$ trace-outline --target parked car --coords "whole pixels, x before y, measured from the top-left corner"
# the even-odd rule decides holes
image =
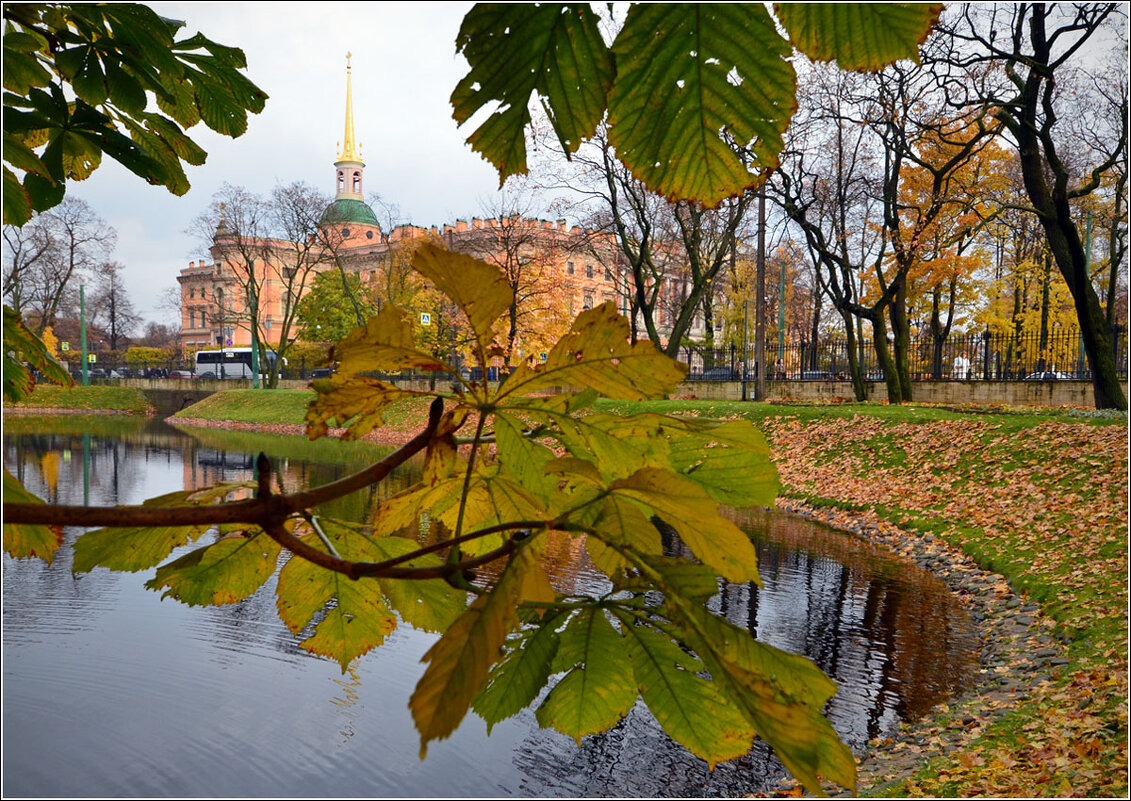
[[[321,367],[313,369],[310,376],[310,380],[329,378],[333,373],[333,369],[329,367]]]
[[[185,379],[190,380],[195,379],[195,375],[190,371],[177,369],[179,370],[173,370],[169,372],[168,377],[172,379]]]
[[[801,380],[832,380],[833,374],[828,371],[803,371],[801,374]]]
[[[1072,375],[1064,372],[1048,371],[1040,371],[1032,373],[1024,378],[1025,381],[1044,381],[1067,380],[1071,379]]]
[[[715,367],[709,368],[703,371],[700,378],[706,381],[730,381],[735,379],[735,372],[729,367],[724,366],[722,367]]]

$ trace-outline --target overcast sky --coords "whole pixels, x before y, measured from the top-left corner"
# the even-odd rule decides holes
[[[219,43],[242,48],[247,56],[249,77],[270,96],[263,113],[251,116],[247,133],[235,140],[216,135],[201,124],[188,132],[209,152],[205,166],[186,168],[192,189],[181,198],[149,185],[107,158],[89,180],[70,184],[67,191],[87,201],[119,233],[115,259],[124,264],[132,298],[144,318],[172,323],[172,315],[158,308],[159,297],[188,263],[208,255],[185,231],[225,181],[266,196],[276,184],[305,181],[330,194],[334,189],[336,146],[343,136],[347,52],[352,53],[355,129],[365,160],[365,192],[399,207],[403,221],[427,226],[479,215],[495,195],[499,181],[493,168],[463,142],[471,129],[459,131],[451,116],[450,93],[469,68],[453,46],[462,18],[471,3],[156,3],[151,6],[161,15],[186,21],[187,35],[199,31]]]

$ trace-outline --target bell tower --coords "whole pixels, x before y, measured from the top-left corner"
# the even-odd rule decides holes
[[[335,231],[334,237],[351,246],[380,243],[381,233],[380,225],[372,209],[364,202],[363,187],[363,177],[364,163],[361,156],[361,150],[355,139],[352,93],[351,54],[347,54],[347,82],[344,139],[339,144],[337,159],[334,163],[336,174],[336,187],[334,200],[323,213],[320,225],[333,227]]]
[[[347,52],[347,84],[344,139],[334,165],[336,169],[336,199],[363,201],[363,176],[364,164],[361,158],[360,148],[356,143],[354,131],[351,71],[350,61],[352,54]]]

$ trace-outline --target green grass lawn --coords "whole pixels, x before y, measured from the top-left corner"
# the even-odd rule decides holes
[[[209,420],[220,420],[265,425],[302,425],[309,403],[317,396],[309,390],[275,389],[238,389],[217,392],[201,401],[176,413],[173,418],[191,418]]]
[[[623,414],[646,412],[750,420],[766,434],[787,497],[875,516],[909,531],[940,538],[1006,579],[1055,621],[1068,663],[962,752],[931,758],[914,778],[882,791],[894,795],[1124,795],[1127,789],[1127,415],[1076,409],[959,408],[908,404],[772,404],[698,400],[631,402],[601,400],[596,411]],[[216,394],[178,416],[271,424],[300,424],[313,395],[307,390],[237,390]],[[428,399],[415,399],[386,415],[390,428],[413,433],[423,424]]]
[[[145,414],[149,406],[143,394],[138,390],[133,388],[112,386],[81,386],[65,387],[47,384],[37,384],[31,396],[22,403],[13,405],[17,408],[22,407],[49,409],[91,411],[109,411]]]

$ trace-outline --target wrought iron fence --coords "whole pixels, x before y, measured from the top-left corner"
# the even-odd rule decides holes
[[[95,362],[88,363],[88,379],[93,383],[101,383],[113,379],[133,379],[208,380],[217,378],[210,372],[206,375],[202,375],[194,360],[139,361],[128,361],[108,359],[98,354]],[[305,381],[330,375],[330,368],[301,357],[278,367],[280,379]],[[456,381],[456,374],[449,372],[414,370],[405,370],[396,372],[371,372],[363,375],[389,381],[425,380],[438,386]],[[77,382],[82,377],[81,362],[69,362],[68,370]],[[474,368],[462,370],[464,379],[480,380],[482,376],[480,370]],[[500,367],[490,367],[487,376],[489,380],[498,380],[506,376]],[[226,378],[243,377],[241,373]]]
[[[915,338],[909,345],[911,380],[1091,380],[1092,374],[1076,330],[1055,329],[1044,336],[984,332],[950,337],[938,344],[931,338]],[[828,339],[813,343],[791,342],[780,348],[774,343],[767,345],[765,357],[769,380],[804,381],[850,381],[850,373],[847,341]],[[689,366],[688,381],[734,381],[755,378],[755,361],[752,346],[744,359],[742,345],[733,342],[720,348],[708,349],[691,345],[681,349],[682,360]],[[145,361],[110,361],[102,359],[88,365],[88,377],[94,381],[123,378],[196,379],[195,363],[191,360]],[[322,374],[325,369],[301,357],[279,368],[281,379],[307,381]],[[881,381],[885,378],[877,363],[872,341],[857,342],[857,356],[866,380]],[[1117,372],[1122,381],[1128,378],[1128,332],[1118,325],[1111,336]],[[455,375],[408,371],[378,376],[387,379],[423,378],[441,384],[455,380]],[[76,360],[68,366],[75,379],[81,377],[81,365]],[[506,377],[499,368],[488,368],[490,381]],[[464,378],[479,380],[478,369],[463,370]]]
[[[915,338],[909,344],[909,363],[912,380],[1091,380],[1092,375],[1078,330],[1053,329],[1044,336],[1037,334],[1018,335],[988,331],[949,337],[940,343],[929,337]],[[828,339],[815,342],[792,342],[780,347],[775,343],[767,344],[764,362],[768,367],[767,379],[793,381],[810,380],[851,381],[848,342]],[[742,380],[745,365],[747,379],[755,378],[756,362],[751,345],[745,360],[741,344],[732,343],[721,348],[707,349],[689,345],[682,349],[683,360],[689,367],[688,380]],[[857,343],[857,358],[866,381],[883,381],[885,376],[878,364],[871,339]],[[1128,376],[1128,333],[1122,326],[1116,326],[1111,338],[1118,376],[1125,381]]]

